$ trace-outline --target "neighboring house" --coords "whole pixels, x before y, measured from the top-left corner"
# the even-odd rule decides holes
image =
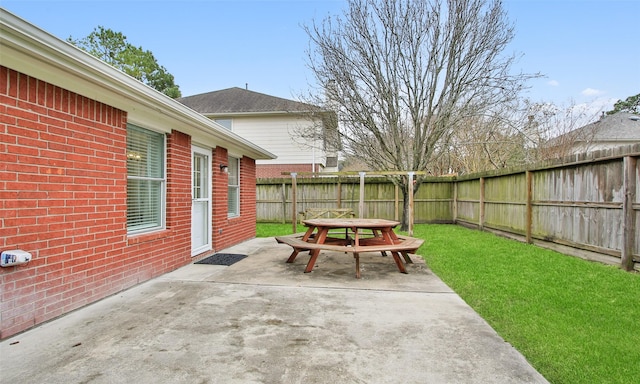
[[[550,140],[550,146],[555,147],[560,149],[564,155],[569,155],[613,148],[640,143],[640,116],[622,111],[612,115],[603,115],[601,119]]]
[[[275,158],[271,153],[88,54],[0,8],[0,251],[20,249],[32,254],[32,260],[27,265],[0,267],[0,338],[4,338],[209,255],[218,250],[254,237],[256,217],[255,161]]]
[[[312,105],[263,94],[245,89],[236,87],[227,89],[180,98],[178,101],[226,127],[231,131],[251,141],[273,153],[278,157],[274,160],[257,160],[257,177],[282,177],[282,172],[317,172],[338,170],[337,152],[326,138],[336,129],[331,125],[333,113]],[[317,139],[303,136],[312,136],[315,131]]]

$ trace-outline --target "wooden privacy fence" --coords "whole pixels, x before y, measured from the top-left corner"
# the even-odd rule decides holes
[[[295,215],[310,209],[332,209],[336,208],[351,209],[357,217],[399,220],[402,213],[402,198],[398,188],[383,177],[367,177],[363,186],[358,176],[338,176],[336,177],[309,177],[265,179],[257,179],[257,221],[262,222],[291,222]],[[453,186],[451,178],[430,178],[428,183],[423,184],[414,198],[414,215],[417,223],[452,223],[451,207]],[[291,212],[295,203],[298,212]],[[294,200],[294,186],[296,191]],[[291,182],[295,180],[295,185]]]
[[[528,169],[486,173],[457,177],[428,178],[413,198],[414,223],[454,223],[491,231],[588,259],[618,265],[627,270],[640,268],[640,169],[638,163],[640,144],[626,147],[577,155],[558,161],[536,164]],[[360,217],[398,220],[402,213],[402,199],[397,188],[384,177],[367,177],[363,186],[358,176],[334,176],[330,177],[297,177],[296,201],[299,213],[308,208],[350,208]],[[292,212],[292,187],[291,178],[259,179],[257,183],[257,217],[259,222],[290,222],[297,213]]]

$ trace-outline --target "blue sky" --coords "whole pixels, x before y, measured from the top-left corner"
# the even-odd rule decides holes
[[[0,0],[0,6],[61,39],[86,37],[98,25],[123,33],[129,42],[153,52],[159,63],[172,73],[184,96],[237,86],[276,96],[293,99],[307,92],[314,79],[305,65],[308,37],[299,25],[340,13],[345,4],[344,0],[182,0],[136,0],[120,1],[90,0],[59,1],[53,0]],[[640,0],[504,0],[504,6],[517,31],[508,53],[519,53],[524,56],[513,66],[514,71],[541,72],[547,77],[531,81],[528,96],[535,101],[548,101],[562,105],[577,104],[604,105],[608,110],[616,100],[640,93],[640,41],[637,27],[640,23]]]

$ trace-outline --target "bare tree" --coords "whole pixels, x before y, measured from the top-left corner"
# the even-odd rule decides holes
[[[452,130],[461,127],[460,122],[470,116],[492,115],[503,104],[516,98],[529,78],[536,75],[511,74],[511,68],[516,56],[502,54],[514,35],[500,0],[347,0],[348,6],[341,17],[331,17],[304,27],[311,40],[308,64],[324,92],[319,98],[326,97],[338,113],[340,134],[346,152],[362,161],[372,170],[427,170],[448,145]],[[404,198],[403,228],[407,227],[408,193],[415,193],[424,179],[419,175],[414,183],[402,176],[393,176],[392,181],[399,186]]]
[[[598,120],[603,110],[594,110],[587,105],[577,105],[572,101],[566,106],[543,102],[533,103],[528,102],[525,111],[528,122],[521,126],[528,126],[532,137],[536,141],[534,147],[530,151],[530,161],[537,161],[555,159],[559,159],[572,154],[576,151],[589,151],[596,132],[596,127],[588,124]],[[576,143],[582,143],[581,147],[576,147]]]
[[[503,116],[486,117],[482,116],[470,116],[460,121],[460,126],[454,129],[447,148],[446,163],[448,173],[463,174],[513,167],[525,164],[527,160],[527,143],[528,139],[526,133],[514,127],[510,120],[505,120]]]
[[[595,110],[589,104],[579,105],[573,103],[563,106],[547,102],[534,102],[524,99],[513,103],[503,105],[500,112],[490,116],[469,116],[459,121],[460,126],[455,128],[451,134],[445,156],[435,165],[446,166],[449,172],[461,174],[513,167],[522,167],[537,161],[561,158],[575,152],[577,143],[582,143],[581,150],[588,150],[595,133],[594,127],[586,124],[597,120],[602,110]]]

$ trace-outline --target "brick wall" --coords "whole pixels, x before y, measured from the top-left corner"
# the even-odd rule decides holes
[[[218,164],[228,164],[228,154],[226,149],[218,147],[214,150],[213,161],[213,226],[214,249],[220,250],[241,242],[246,239],[255,237],[256,209],[256,165],[253,159],[242,157],[240,161],[240,216],[228,218],[228,174],[219,170]]]
[[[0,300],[1,330],[0,337],[4,337],[94,301],[118,290],[126,284],[127,276],[124,265],[123,250],[126,245],[126,157],[126,113],[0,66],[0,206],[0,250],[21,249],[32,253],[33,259],[27,266],[0,268],[1,295]]]
[[[128,237],[126,229],[126,128],[127,116],[125,112],[0,66],[0,250],[21,249],[32,253],[34,259],[27,265],[0,269],[0,338],[4,338],[120,291],[191,262],[191,144],[189,135],[175,131],[167,136],[167,211],[166,230],[142,235]],[[214,245],[217,250],[255,236],[255,162],[251,159],[242,159],[243,186],[242,216],[236,219],[226,218],[226,180],[214,173]],[[226,150],[218,147],[214,153],[226,162]]]

